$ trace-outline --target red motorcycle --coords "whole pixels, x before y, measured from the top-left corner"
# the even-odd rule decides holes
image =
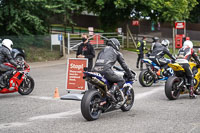
[[[12,64],[8,63],[3,63],[6,65],[11,67],[15,69],[16,71],[14,71],[12,75],[8,76],[8,78],[3,80],[6,80],[2,82],[6,83],[4,84],[6,85],[2,88],[0,88],[0,93],[9,93],[18,92],[22,95],[26,95],[30,94],[33,91],[34,87],[34,83],[35,85],[33,78],[29,76],[30,68],[30,66],[23,60],[17,62],[21,67],[20,71],[19,69],[18,71]]]

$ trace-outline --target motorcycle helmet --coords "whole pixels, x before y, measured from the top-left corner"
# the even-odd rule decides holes
[[[186,40],[183,45],[183,47],[188,47],[193,48],[193,44],[190,40]]]
[[[12,50],[13,42],[9,39],[4,39],[2,42],[2,46],[8,47],[7,48],[11,51]]]
[[[168,48],[169,44],[170,44],[169,40],[165,39],[161,42],[162,45]]]
[[[119,43],[118,39],[114,38],[112,38],[108,40],[107,43],[108,46],[111,46],[118,51],[119,51],[120,47],[120,41]]]
[[[159,37],[153,37],[152,40],[153,38],[153,42],[158,42],[159,41]]]

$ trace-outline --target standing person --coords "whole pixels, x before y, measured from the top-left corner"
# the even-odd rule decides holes
[[[87,58],[88,60],[88,71],[91,71],[93,64],[93,59],[95,56],[95,52],[93,46],[89,43],[88,36],[87,34],[82,34],[82,38],[83,44],[82,42],[80,46],[79,46],[76,54],[77,58]]]
[[[143,69],[143,65],[142,60],[144,57],[144,51],[146,48],[146,37],[143,37],[142,40],[139,41],[137,45],[137,47],[138,51],[137,49],[138,54],[137,63],[136,67],[139,68],[139,61],[140,63],[140,69]]]

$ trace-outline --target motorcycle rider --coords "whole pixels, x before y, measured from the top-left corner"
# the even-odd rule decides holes
[[[193,92],[194,82],[193,84],[194,79],[194,76],[189,64],[189,60],[193,57],[195,60],[198,66],[199,64],[200,66],[200,61],[196,53],[193,49],[193,44],[190,40],[186,40],[183,45],[183,46],[179,51],[177,57],[179,59],[186,59],[181,61],[182,62],[179,62],[182,66],[184,69],[186,73],[187,78],[189,83],[189,97],[191,98],[195,98],[195,96]]]
[[[10,75],[15,71],[15,69],[6,65],[2,64],[6,62],[6,60],[8,61],[17,68],[21,68],[20,67],[13,59],[11,55],[11,53],[13,42],[9,39],[4,39],[2,42],[2,46],[0,48],[0,71],[3,72],[4,72],[0,77],[0,87],[5,87],[5,83],[4,82],[8,77]],[[14,88],[9,88],[12,89]]]
[[[116,89],[122,88],[125,82],[125,80],[121,77],[115,74],[112,68],[117,61],[126,72],[129,79],[130,80],[134,79],[133,78],[133,76],[126,63],[122,55],[119,50],[120,48],[120,43],[116,38],[112,38],[108,40],[106,44],[107,46],[103,49],[100,52],[97,57],[95,65],[93,69],[93,71],[98,72],[104,76],[109,82],[114,83],[114,84],[109,90],[107,93],[108,96],[111,97],[114,102],[116,102],[114,95]]]
[[[151,38],[153,39],[152,45],[150,51],[151,53],[155,48],[160,47],[161,43],[160,45],[159,39],[160,41],[159,37],[155,37]]]
[[[158,65],[164,69],[160,69],[157,71],[157,75],[162,77],[162,72],[169,66],[166,64],[170,63],[164,58],[165,53],[166,54],[173,60],[171,61],[175,61],[177,59],[169,52],[168,45],[169,47],[169,42],[167,39],[163,40],[161,44],[158,42],[156,42],[152,52],[149,57],[150,61],[151,60]]]

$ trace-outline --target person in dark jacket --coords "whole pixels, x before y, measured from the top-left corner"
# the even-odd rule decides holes
[[[76,54],[77,58],[87,58],[88,60],[88,71],[91,71],[93,64],[93,59],[95,56],[95,51],[93,47],[89,42],[88,40],[88,36],[85,34],[83,34],[82,37],[83,44],[82,42],[80,46],[79,46]]]
[[[139,68],[139,61],[140,63],[140,69],[143,69],[143,64],[142,60],[144,57],[144,51],[146,48],[146,38],[144,37],[143,36],[142,40],[139,41],[137,45],[137,50],[138,56],[137,60],[136,67]]]
[[[153,50],[149,57],[150,61],[151,60],[163,69],[160,69],[157,73],[158,76],[162,76],[162,71],[163,71],[168,67],[168,63],[169,63],[164,57],[164,55],[168,55],[172,60],[173,61],[177,60],[176,59],[170,52],[168,48],[169,44],[169,41],[166,39],[162,41],[162,43],[161,45],[158,41],[155,45],[157,46],[154,46]]]
[[[2,46],[0,48],[0,71],[4,73],[0,76],[0,87],[5,87],[5,83],[4,82],[8,77],[10,75],[15,71],[15,69],[11,67],[7,66],[2,63],[5,63],[7,59],[7,61],[8,61],[17,68],[21,68],[20,67],[13,59],[11,55],[11,53],[13,42],[9,39],[4,39],[2,43]],[[10,90],[14,89],[12,88],[8,89]]]
[[[160,40],[159,37],[154,37],[152,38],[153,40],[152,45],[150,51],[151,52],[158,47],[160,47],[161,43],[158,41]]]
[[[122,55],[119,51],[120,47],[120,42],[115,38],[111,38],[113,39],[109,39],[106,44],[108,45],[102,50],[100,52],[97,57],[95,65],[93,69],[93,71],[98,72],[104,76],[108,81],[112,83],[116,83],[111,87],[107,93],[112,99],[114,101],[116,101],[115,97],[114,99],[114,94],[116,89],[122,88],[125,82],[123,78],[116,75],[112,69],[112,68],[117,61],[126,72],[128,75],[129,79],[132,79],[133,77],[133,76],[126,63]]]
[[[195,96],[193,92],[194,82],[193,83],[194,79],[194,76],[189,64],[190,59],[193,57],[199,67],[200,63],[200,61],[196,53],[193,48],[193,44],[190,40],[186,40],[183,45],[183,47],[179,50],[177,58],[178,58],[176,62],[180,63],[183,68],[184,68],[189,84],[190,89],[189,90],[189,97],[191,98],[195,98]],[[179,60],[180,59],[182,60]]]

